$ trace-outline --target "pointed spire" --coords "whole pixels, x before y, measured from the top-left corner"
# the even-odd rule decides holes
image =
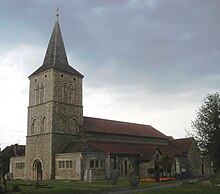
[[[59,7],[57,5],[56,14],[57,20],[58,22],[59,16]]]
[[[55,23],[53,30],[48,46],[44,60],[42,66],[35,71],[31,76],[42,72],[51,68],[52,68],[66,72],[72,73],[81,77],[83,77],[83,75],[81,74],[69,65],[66,53],[62,36],[59,24],[58,18],[59,14],[58,15],[59,8],[57,8],[57,12],[56,17],[57,15],[57,20]]]

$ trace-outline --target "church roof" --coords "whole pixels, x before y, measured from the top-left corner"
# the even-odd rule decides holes
[[[168,145],[151,145],[147,144],[127,143],[99,142],[95,141],[97,142],[89,142],[89,144],[93,147],[94,147],[103,152],[111,154],[125,154],[138,155],[140,161],[141,160],[146,160],[144,161],[150,160],[156,151],[158,151],[163,155],[175,156],[179,156],[183,154],[174,148]]]
[[[78,76],[83,77],[83,75],[79,73],[79,72],[69,65],[66,53],[62,36],[58,20],[55,23],[53,30],[48,46],[44,60],[42,66],[39,67],[35,72],[30,75],[31,76],[38,74],[44,71],[52,68],[66,72],[68,72],[74,74]]]
[[[66,147],[64,147],[64,149],[60,152],[63,153],[67,153],[82,152],[99,152],[101,151],[97,148],[84,141],[74,141],[76,142],[72,142],[68,143]]]
[[[21,145],[15,144],[16,145],[7,146],[3,151],[2,149],[2,154],[5,155],[7,155],[11,157],[22,156],[26,155],[25,154],[25,147],[26,147],[25,145]]]
[[[125,122],[110,120],[95,118],[88,117],[84,117],[84,131],[87,132],[104,133],[113,134],[117,134],[121,135],[149,137],[154,138],[167,139],[167,136],[162,133],[151,126],[149,125],[138,124]]]
[[[170,140],[170,145],[174,147],[180,151],[180,152],[184,154],[188,154],[190,148],[194,139],[190,137],[188,138],[182,138],[178,139]]]

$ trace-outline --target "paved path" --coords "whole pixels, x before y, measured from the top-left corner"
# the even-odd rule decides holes
[[[114,191],[106,192],[106,194],[130,194],[140,192],[148,191],[152,190],[156,190],[166,188],[176,187],[182,185],[182,182],[177,182],[173,183],[162,185],[157,186],[148,188],[136,189],[124,190],[118,191]]]

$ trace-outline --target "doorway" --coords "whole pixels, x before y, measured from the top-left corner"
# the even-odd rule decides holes
[[[33,172],[34,178],[33,176],[34,180],[42,180],[43,178],[43,171],[42,164],[39,160],[35,160],[33,164]]]

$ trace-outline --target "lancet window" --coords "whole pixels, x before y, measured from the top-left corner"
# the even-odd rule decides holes
[[[62,87],[62,100],[66,103],[73,104],[74,102],[74,86],[71,84],[65,83]]]
[[[31,125],[31,133],[33,134],[37,133],[37,120],[35,119],[33,119]]]
[[[35,90],[35,103],[36,105],[44,102],[45,92],[45,85],[43,82],[41,85],[37,85],[36,89]]]
[[[45,115],[42,119],[41,128],[41,132],[45,132],[46,130],[46,117]]]

